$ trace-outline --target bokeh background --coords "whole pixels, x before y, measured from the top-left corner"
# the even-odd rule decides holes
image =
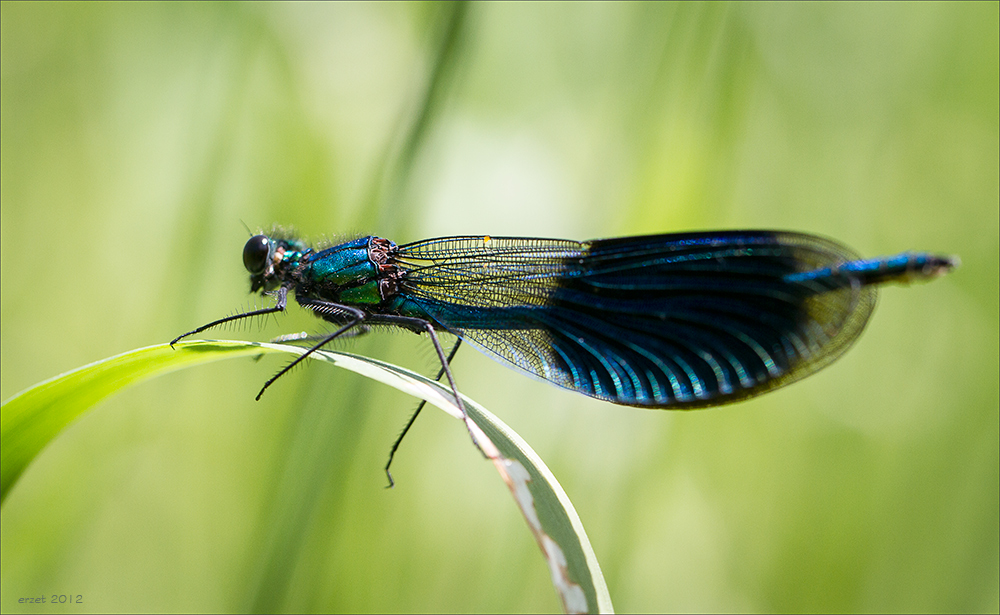
[[[461,390],[510,423],[545,459],[579,509],[619,611],[998,611],[1000,290],[998,4],[147,4],[4,4],[0,5],[2,264],[2,399],[58,373],[128,350],[156,343],[263,299],[250,297],[240,255],[248,231],[280,222],[315,240],[373,233],[403,242],[435,236],[478,233],[585,238],[717,228],[777,228],[826,234],[869,256],[917,249],[960,254],[963,267],[932,284],[886,288],[869,329],[845,358],[804,382],[736,406],[685,413],[620,408],[536,382],[466,349],[454,363]],[[258,404],[253,395],[282,359],[216,363],[135,386],[77,421],[44,451],[10,494],[2,511],[2,611],[50,611],[17,600],[54,594],[83,595],[73,611],[556,611],[560,607],[537,547],[491,466],[473,449],[461,424],[434,410],[421,417],[396,457],[396,489],[385,490],[382,470],[390,445],[416,403],[411,398],[325,364],[312,364],[279,381]],[[386,330],[340,346],[433,374],[436,360],[425,339]],[[213,337],[261,339],[322,326],[295,308],[258,328],[213,332]]]

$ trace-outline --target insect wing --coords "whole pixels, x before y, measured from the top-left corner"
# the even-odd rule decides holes
[[[576,242],[560,240],[469,237],[433,239],[399,247],[399,258],[407,271],[405,287],[408,298],[443,327],[463,337],[489,355],[530,374],[583,393],[623,405],[697,407],[737,401],[783,385],[814,372],[839,357],[861,333],[875,305],[876,290],[849,276],[833,275],[796,279],[794,274],[831,268],[858,257],[832,240],[794,233],[736,231],[716,233],[692,233]]]

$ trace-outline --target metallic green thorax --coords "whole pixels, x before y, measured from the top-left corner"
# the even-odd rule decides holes
[[[312,257],[309,265],[301,272],[302,289],[331,301],[337,301],[349,305],[378,305],[396,293],[397,268],[388,262],[390,253],[395,250],[395,244],[385,239],[369,236],[323,250]]]
[[[398,267],[390,262],[396,247],[393,242],[378,237],[368,236],[315,252],[300,242],[274,238],[265,238],[268,251],[266,268],[261,274],[252,276],[252,287],[270,290],[282,285],[290,286],[298,298],[307,298],[362,307],[382,304],[398,293],[400,274]]]

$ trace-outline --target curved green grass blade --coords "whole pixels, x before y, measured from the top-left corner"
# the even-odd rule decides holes
[[[580,520],[570,500],[545,464],[520,436],[496,417],[474,402],[463,397],[469,416],[498,449],[499,457],[491,459],[511,491],[548,563],[553,584],[562,601],[565,612],[613,613],[613,607],[609,593],[598,563]]]
[[[138,349],[84,366],[45,381],[18,394],[0,406],[0,504],[28,465],[63,429],[103,399],[143,380],[187,367],[224,359],[278,352],[301,354],[306,350],[296,346],[237,341],[194,341],[178,343],[172,348],[166,344]],[[470,429],[509,487],[549,565],[553,583],[567,612],[612,612],[610,596],[585,531],[568,497],[543,462],[517,434],[478,404],[462,396],[471,421]],[[340,352],[318,351],[311,355],[425,400],[456,418],[462,417],[450,391],[434,381],[391,364]]]
[[[179,352],[166,344],[137,349],[84,366],[44,381],[19,393],[5,402],[0,410],[0,500],[1,504],[22,473],[38,453],[65,427],[103,399],[137,382],[186,367],[222,359],[259,354],[267,350],[242,342],[202,342],[197,345],[185,345],[185,352]]]

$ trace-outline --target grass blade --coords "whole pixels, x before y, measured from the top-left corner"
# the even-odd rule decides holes
[[[303,353],[306,349],[294,346],[240,341],[196,341],[179,343],[173,348],[166,344],[142,348],[99,361],[49,379],[15,395],[0,407],[0,500],[1,504],[28,465],[61,431],[103,399],[145,379],[203,363],[273,352]],[[594,553],[572,504],[550,471],[524,440],[488,411],[463,396],[478,441],[511,491],[547,561],[554,585],[566,612],[611,612],[611,599]],[[394,365],[345,353],[318,351],[311,355],[425,400],[456,418],[462,417],[450,391],[437,382]]]

